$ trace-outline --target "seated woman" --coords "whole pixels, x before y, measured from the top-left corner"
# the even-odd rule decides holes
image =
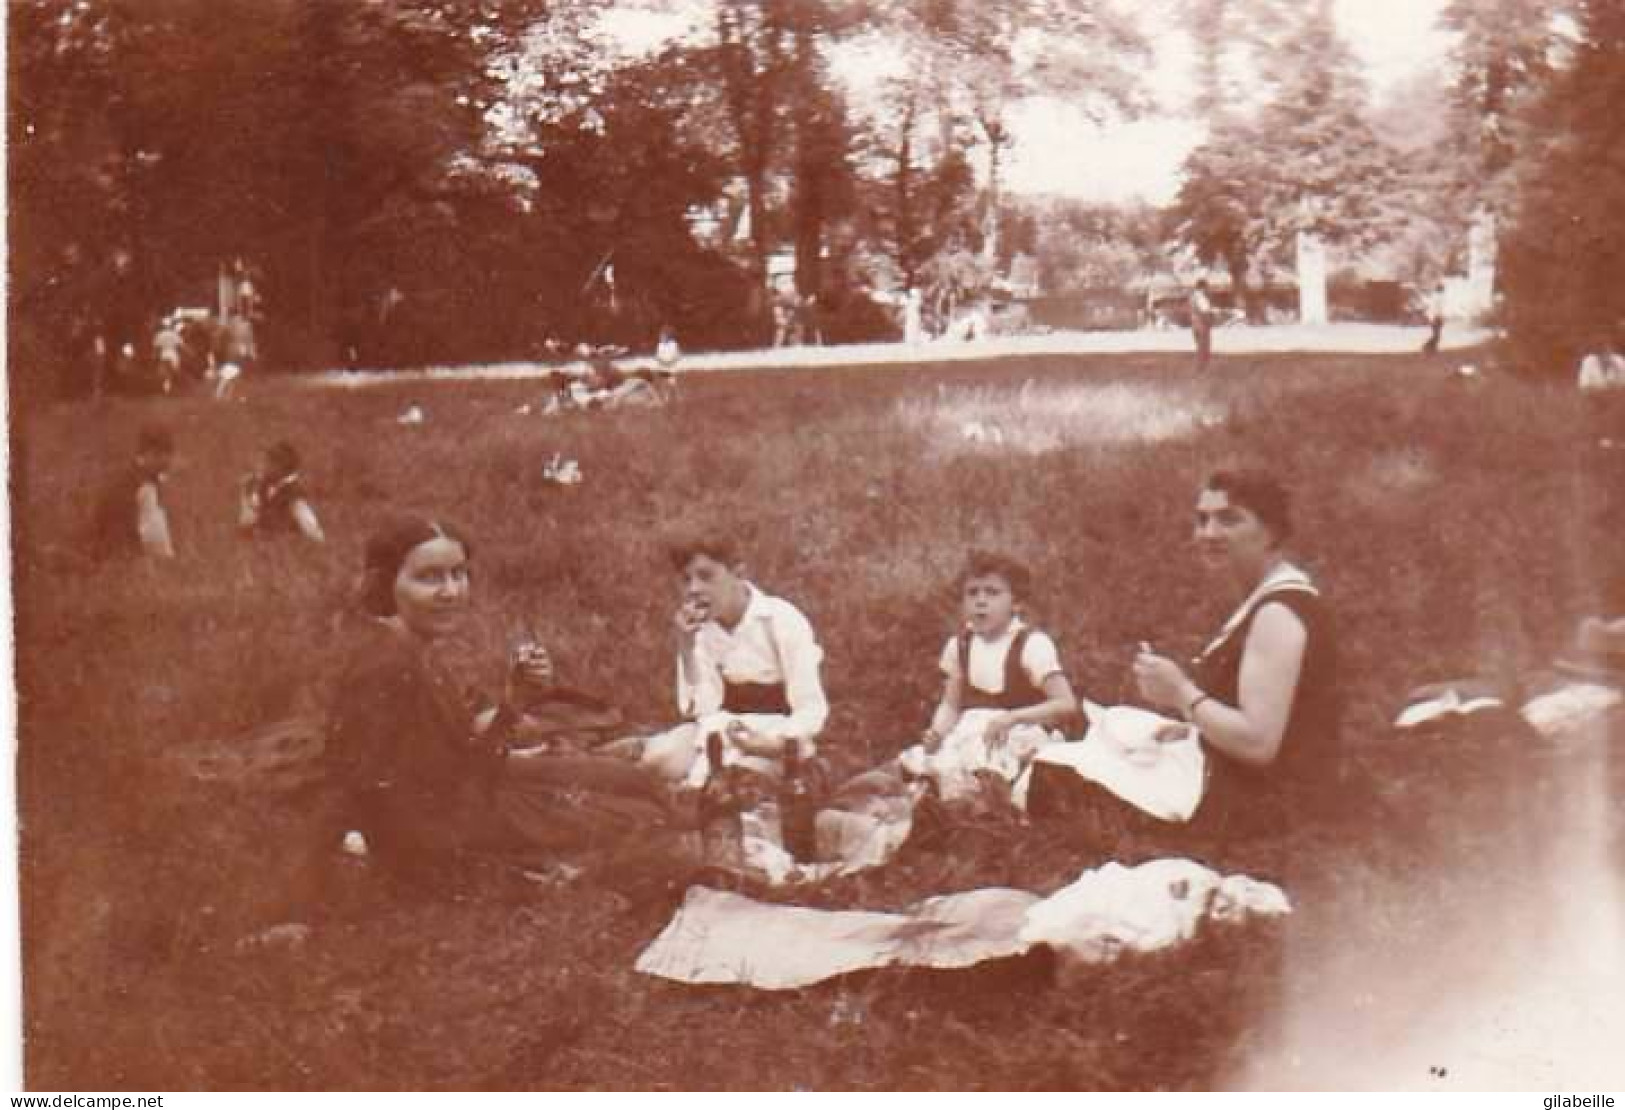
[[[240,483],[238,526],[243,533],[259,536],[298,535],[313,543],[324,543],[325,537],[301,473],[299,453],[288,441],[278,441],[267,449],[258,469],[244,476]]]
[[[722,734],[727,744],[723,762],[775,776],[790,744],[801,758],[812,757],[829,712],[820,677],[823,652],[806,617],[791,603],[763,592],[746,578],[742,559],[731,541],[708,538],[673,545],[668,556],[679,577],[682,602],[674,617],[677,646],[677,692],[679,709],[688,722],[643,742],[641,763],[670,782],[702,786],[710,770],[703,755],[707,735]]]
[[[362,832],[371,854],[391,871],[409,878],[438,878],[481,856],[523,864],[551,863],[561,855],[591,853],[612,864],[636,858],[655,870],[679,873],[682,839],[662,833],[668,814],[662,786],[637,768],[612,758],[509,753],[507,742],[527,695],[551,687],[554,667],[546,652],[529,645],[511,662],[505,696],[499,704],[477,699],[459,689],[439,653],[468,612],[470,600],[470,545],[456,529],[421,516],[404,516],[379,529],[366,544],[361,607],[371,620],[334,689],[325,755],[331,778],[341,789],[344,827]]]
[[[1280,831],[1326,797],[1339,771],[1341,698],[1337,682],[1337,647],[1329,615],[1313,580],[1286,558],[1281,547],[1291,532],[1288,494],[1275,478],[1259,471],[1214,472],[1197,496],[1194,539],[1202,562],[1245,598],[1187,672],[1172,660],[1143,646],[1132,667],[1140,694],[1159,709],[1180,715],[1197,727],[1208,758],[1208,783],[1192,826],[1204,831],[1244,835]]]

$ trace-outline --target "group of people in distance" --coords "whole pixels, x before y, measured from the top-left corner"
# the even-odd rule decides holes
[[[95,511],[87,549],[93,561],[101,562],[130,553],[160,560],[172,559],[176,554],[165,490],[176,454],[174,438],[166,428],[151,426],[140,429],[132,459],[105,485]],[[277,441],[264,451],[257,467],[239,479],[237,526],[244,535],[296,535],[316,544],[326,540],[303,476],[298,451],[289,441]]]
[[[515,746],[515,728],[557,682],[553,661],[541,644],[520,645],[508,661],[506,687],[495,697],[459,688],[442,655],[472,600],[474,545],[464,532],[439,519],[405,515],[380,527],[366,543],[361,604],[370,632],[339,673],[332,700],[325,756],[343,799],[337,821],[362,834],[372,856],[399,874],[445,873],[470,854],[526,863],[582,849],[681,865],[697,863],[692,801],[721,767],[771,780],[817,756],[830,711],[821,676],[825,652],[810,621],[797,606],[751,581],[741,552],[716,537],[676,543],[668,549],[678,596],[673,620],[677,725],[651,736],[621,738],[582,755]],[[1240,604],[1191,667],[1143,643],[1132,661],[1133,678],[1144,701],[1199,728],[1212,774],[1197,821],[1220,835],[1279,832],[1315,806],[1335,771],[1340,746],[1336,645],[1329,615],[1311,577],[1285,556],[1290,523],[1287,493],[1276,479],[1258,471],[1220,471],[1205,482],[1197,498],[1195,540],[1204,561]],[[960,627],[935,659],[944,690],[918,742],[881,770],[953,793],[953,784],[933,766],[966,745],[1018,760],[1079,720],[1079,702],[1054,640],[1025,614],[1030,577],[1020,562],[1002,553],[972,552],[960,580]]]
[[[573,352],[582,369],[557,368],[543,376],[548,394],[541,407],[542,415],[555,415],[562,412],[623,408],[651,407],[667,404],[676,397],[679,365],[682,353],[672,327],[664,326],[660,331],[654,351],[654,365],[631,370],[622,369],[615,361],[628,353],[625,347],[579,343]],[[563,347],[549,340],[549,353],[562,353]]]

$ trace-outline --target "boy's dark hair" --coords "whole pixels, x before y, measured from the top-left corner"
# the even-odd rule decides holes
[[[136,443],[136,453],[144,455],[156,455],[166,456],[174,454],[174,443],[172,435],[168,429],[157,425],[149,425],[141,428],[138,433]]]
[[[294,473],[299,469],[301,460],[297,450],[291,443],[285,440],[281,440],[272,444],[266,451],[266,460],[273,475],[280,476]]]
[[[1256,467],[1213,471],[1205,484],[1205,489],[1226,494],[1231,503],[1251,511],[1270,531],[1278,543],[1286,540],[1291,533],[1290,497],[1284,485],[1272,474]]]
[[[365,545],[363,571],[359,594],[359,606],[367,614],[377,617],[393,616],[396,611],[394,587],[402,566],[415,548],[434,539],[445,538],[462,545],[466,557],[472,558],[473,550],[461,529],[421,514],[400,514],[386,521],[371,534]]]
[[[678,538],[666,545],[666,556],[674,572],[681,573],[696,556],[706,556],[731,569],[741,564],[742,556],[738,544],[730,537],[723,535],[706,534]]]
[[[1000,552],[974,548],[967,556],[965,564],[956,584],[961,591],[972,578],[996,576],[1003,579],[1008,585],[1015,600],[1026,601],[1030,599],[1032,576],[1026,565],[1013,557]]]

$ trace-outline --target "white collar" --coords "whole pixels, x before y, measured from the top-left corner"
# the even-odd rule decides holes
[[[1306,573],[1294,565],[1283,560],[1277,564],[1255,587],[1231,615],[1217,634],[1202,652],[1203,657],[1210,654],[1233,635],[1259,600],[1269,593],[1285,590],[1296,590],[1318,596],[1318,589]]]
[[[299,481],[300,476],[297,470],[288,473],[276,481],[265,486],[266,495],[275,494],[284,488]]]
[[[991,639],[984,639],[974,632],[966,629],[972,642],[978,641],[995,646],[1002,645],[1012,641],[1017,634],[1027,626],[1020,614],[1014,614],[1006,628],[998,637]]]

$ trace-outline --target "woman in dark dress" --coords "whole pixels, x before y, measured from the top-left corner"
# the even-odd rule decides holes
[[[629,763],[608,758],[510,752],[507,745],[527,695],[552,685],[552,665],[545,652],[531,646],[516,655],[502,701],[494,702],[461,691],[441,657],[445,641],[465,617],[470,601],[470,545],[456,529],[425,518],[407,515],[379,530],[366,545],[361,607],[371,620],[336,683],[325,750],[331,780],[339,787],[345,827],[363,833],[370,855],[394,873],[416,878],[439,876],[483,857],[536,866],[567,857],[674,873],[683,866],[686,839],[671,830],[665,792],[653,779]]]
[[[1188,672],[1172,660],[1146,649],[1135,658],[1134,675],[1141,695],[1158,708],[1181,715],[1198,727],[1209,761],[1209,779],[1193,826],[1211,832],[1244,835],[1282,833],[1327,802],[1336,786],[1340,755],[1340,700],[1336,640],[1329,615],[1315,582],[1287,559],[1282,546],[1291,533],[1286,490],[1270,475],[1255,471],[1220,471],[1209,477],[1196,503],[1195,538],[1200,557],[1243,600]]]

